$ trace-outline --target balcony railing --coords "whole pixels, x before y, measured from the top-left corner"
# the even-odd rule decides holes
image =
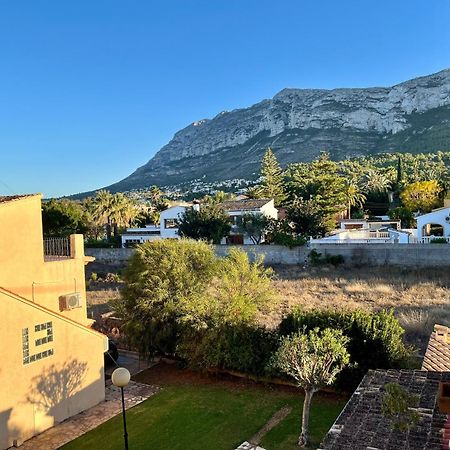
[[[70,238],[44,238],[44,260],[49,261],[56,260],[64,258],[71,258],[71,251]]]

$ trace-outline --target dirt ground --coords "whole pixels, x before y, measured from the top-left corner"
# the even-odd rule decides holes
[[[184,367],[175,361],[169,363],[161,360],[159,363],[133,376],[133,380],[142,383],[161,386],[168,385],[212,385],[224,387],[231,389],[259,389],[262,391],[272,391],[287,392],[298,396],[299,392],[297,387],[290,386],[261,383],[248,379],[225,374],[201,372],[188,369]],[[321,391],[317,396],[325,399],[346,399],[349,395]]]

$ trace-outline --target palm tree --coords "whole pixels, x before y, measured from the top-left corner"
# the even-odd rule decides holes
[[[105,226],[107,238],[110,239],[111,235],[111,227],[112,203],[113,195],[109,191],[101,190],[96,192],[96,196],[93,198],[90,206],[92,207],[91,213],[94,220],[96,222],[100,225]]]
[[[362,192],[360,188],[354,179],[350,180],[346,180],[345,187],[345,193],[347,201],[348,211],[348,219],[352,218],[351,217],[351,207],[356,207],[362,208],[366,199],[366,195]]]
[[[362,187],[362,191],[366,193],[383,193],[387,192],[390,187],[392,183],[386,175],[374,169],[369,169],[364,176],[362,182],[363,186]]]

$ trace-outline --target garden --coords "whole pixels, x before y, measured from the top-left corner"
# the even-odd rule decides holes
[[[296,388],[259,384],[246,380],[230,377],[204,374],[187,369],[180,369],[178,365],[161,363],[135,376],[135,381],[161,386],[162,390],[146,401],[126,411],[130,449],[175,450],[179,449],[202,450],[209,448],[228,450],[238,447],[242,443],[257,435],[261,436],[259,444],[267,450],[296,450],[301,417],[301,408],[303,397]],[[347,397],[324,393],[317,396],[313,404],[310,423],[311,441],[310,448],[316,448],[345,404]],[[64,450],[80,450],[98,448],[106,450],[123,449],[122,419],[119,415],[63,447]],[[290,411],[286,417],[265,434],[258,433],[270,420],[274,414],[284,408]]]

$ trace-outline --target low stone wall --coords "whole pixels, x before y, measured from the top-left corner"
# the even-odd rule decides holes
[[[323,255],[340,255],[344,258],[344,262],[349,265],[356,265],[375,266],[386,265],[423,268],[428,267],[450,267],[450,244],[319,244],[311,244],[310,249],[314,249]]]
[[[239,248],[247,252],[253,261],[256,256],[263,255],[266,264],[273,265],[281,264],[294,265],[298,264],[304,265],[310,252],[313,248],[324,255],[342,255],[346,265],[365,265],[369,266],[390,265],[412,267],[450,267],[450,244],[319,244],[312,245],[290,249],[284,246],[270,245],[247,245],[237,246],[215,245],[215,249],[217,256],[225,256],[231,248]],[[134,249],[86,248],[85,254],[96,258],[97,262],[115,266],[123,266],[133,253]]]

